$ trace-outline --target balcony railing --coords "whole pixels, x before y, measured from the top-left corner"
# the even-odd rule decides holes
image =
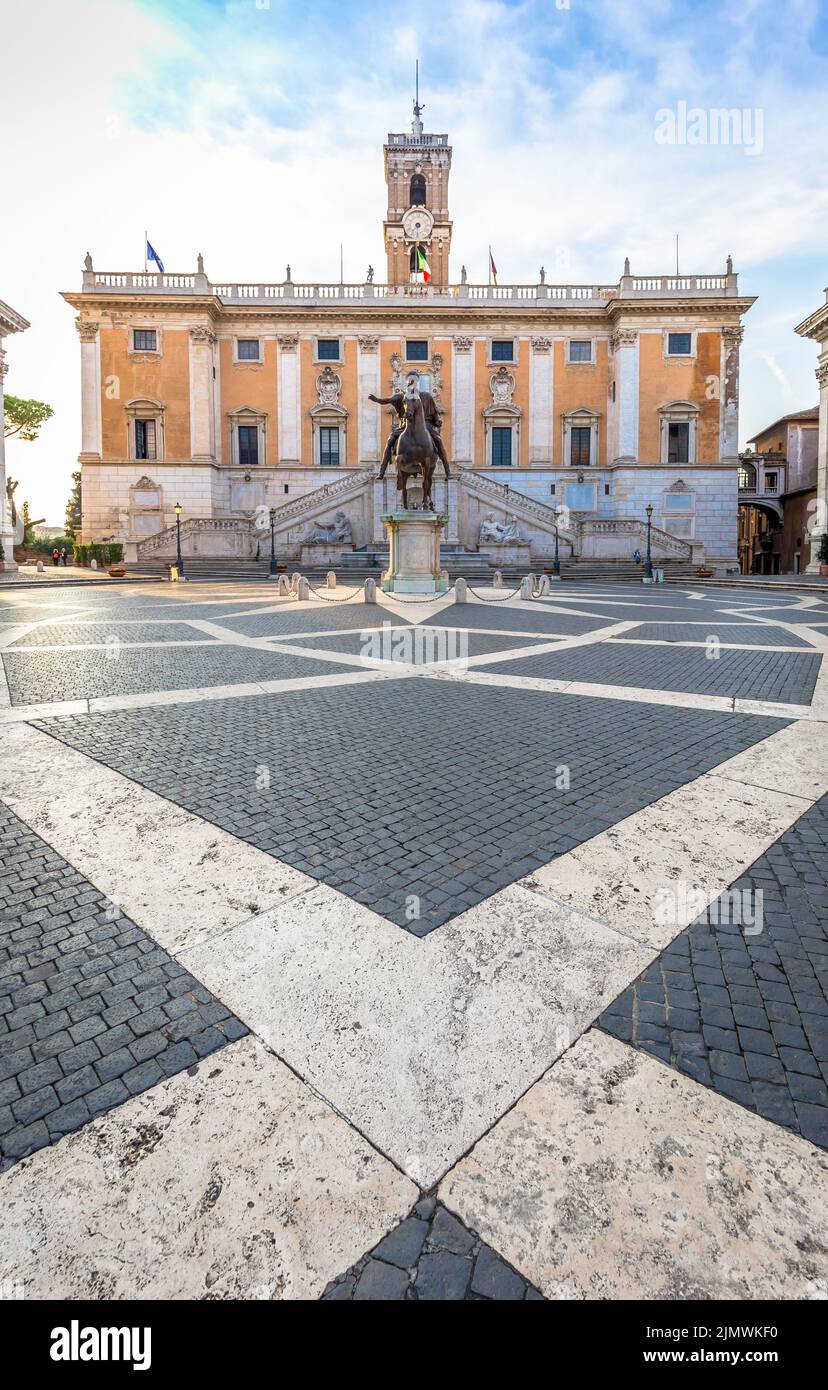
[[[410,132],[402,133],[389,133],[387,141],[388,146],[448,146],[448,134],[441,134],[425,133],[417,135]]]
[[[87,269],[83,275],[83,290],[87,293],[184,297],[198,295],[214,296],[230,304],[278,302],[299,305],[354,301],[404,304],[413,298],[437,305],[485,306],[492,303],[542,307],[604,307],[613,299],[734,297],[738,292],[736,275],[676,277],[622,277],[618,284],[460,284],[441,286],[419,282],[397,285],[370,282],[344,283],[296,282],[210,282],[204,273],[184,274],[152,272],[103,272]]]

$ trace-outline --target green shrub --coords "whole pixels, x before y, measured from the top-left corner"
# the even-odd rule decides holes
[[[817,554],[817,559],[820,564],[828,564],[828,533],[823,533],[820,539]]]

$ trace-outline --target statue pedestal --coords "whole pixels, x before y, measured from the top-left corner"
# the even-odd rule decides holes
[[[487,555],[491,566],[498,569],[502,569],[504,565],[517,565],[528,568],[530,564],[530,542],[526,540],[515,540],[509,541],[480,543],[478,547],[479,553]]]
[[[431,595],[438,596],[448,591],[448,581],[441,576],[440,557],[440,542],[441,532],[446,520],[445,516],[433,513],[398,509],[381,517],[389,542],[389,568],[381,579],[384,592]]]

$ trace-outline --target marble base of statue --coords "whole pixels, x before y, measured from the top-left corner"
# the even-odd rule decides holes
[[[386,593],[415,594],[440,596],[448,591],[448,580],[441,573],[440,548],[441,533],[447,518],[443,515],[428,511],[397,509],[381,517],[388,536],[389,546],[389,566],[382,578],[382,588]]]

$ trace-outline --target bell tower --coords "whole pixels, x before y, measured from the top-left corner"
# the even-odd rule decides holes
[[[430,267],[430,284],[443,287],[449,284],[449,256],[452,228],[448,208],[448,186],[452,153],[447,134],[425,134],[421,117],[424,106],[419,103],[418,75],[410,133],[389,133],[384,149],[384,165],[388,196],[387,214],[384,224],[388,284],[406,288],[424,282],[424,273],[418,269],[417,247],[421,248]]]

